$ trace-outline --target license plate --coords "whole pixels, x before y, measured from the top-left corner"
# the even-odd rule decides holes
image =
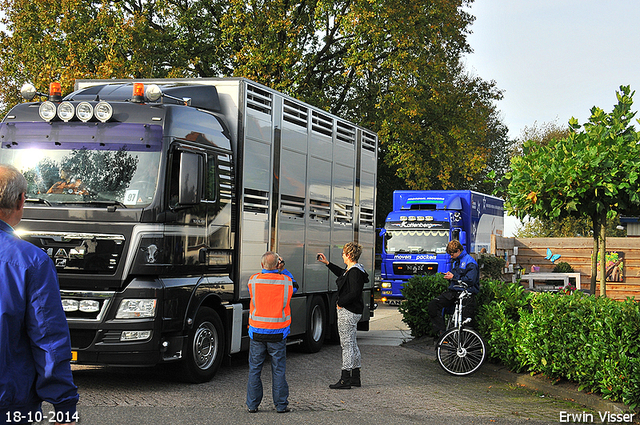
[[[406,266],[406,270],[414,274],[416,274],[421,273],[425,271],[425,264],[407,264]]]
[[[77,351],[73,351],[71,352],[72,356],[71,361],[77,361],[78,356],[76,355],[78,354]]]

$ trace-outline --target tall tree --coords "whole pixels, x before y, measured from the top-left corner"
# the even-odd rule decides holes
[[[389,0],[127,0],[112,1],[48,0],[1,0],[6,29],[0,36],[0,79],[0,103],[10,106],[17,101],[18,86],[28,79],[39,87],[58,79],[68,93],[75,78],[188,77],[243,76],[277,89],[378,132],[382,150],[380,165],[412,188],[475,188],[490,168],[502,172],[504,154],[509,142],[494,103],[502,96],[493,81],[486,81],[466,73],[459,60],[471,51],[466,38],[474,18],[466,10],[473,0],[419,0],[408,2]]]
[[[591,289],[595,293],[596,252],[600,251],[601,270],[605,270],[606,232],[607,221],[621,214],[637,214],[640,210],[640,148],[638,144],[640,136],[631,123],[635,115],[631,110],[633,94],[628,86],[622,86],[617,94],[618,102],[610,114],[597,107],[592,108],[589,120],[583,127],[574,119],[570,119],[570,132],[567,137],[550,140],[547,145],[529,141],[523,144],[523,155],[512,158],[511,169],[505,176],[508,182],[506,207],[521,219],[528,216],[550,220],[561,220],[569,217],[580,218],[585,216],[590,218],[593,226],[594,246]],[[606,295],[606,273],[600,273],[600,295]]]

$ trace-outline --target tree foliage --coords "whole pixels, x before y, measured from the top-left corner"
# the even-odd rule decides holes
[[[50,81],[61,81],[64,92],[69,92],[75,78],[141,78],[242,76],[272,87],[376,131],[380,137],[382,175],[396,177],[408,188],[446,188],[490,190],[483,178],[493,169],[499,176],[506,170],[509,139],[494,102],[502,97],[494,83],[466,73],[459,59],[472,51],[465,38],[474,19],[466,10],[473,0],[419,0],[408,2],[389,0],[179,0],[59,1],[1,0],[6,30],[0,35],[0,104],[9,107],[18,102],[18,87],[28,80],[44,91]],[[398,180],[384,177],[379,191],[391,191],[398,187],[384,187],[384,183]]]
[[[549,220],[538,218],[530,218],[524,221],[521,226],[514,232],[514,236],[520,238],[537,238],[560,237],[593,237],[593,225],[592,220],[588,217],[577,218],[573,217],[568,217],[560,220]],[[618,229],[620,222],[619,218],[607,221],[606,232],[606,237],[622,237],[626,236],[626,231]]]
[[[603,258],[606,247],[605,230],[607,222],[621,214],[637,214],[640,209],[640,150],[638,143],[640,136],[631,123],[635,115],[631,110],[633,94],[628,86],[622,86],[617,94],[618,102],[610,114],[597,107],[592,108],[589,120],[583,127],[574,119],[570,119],[570,133],[566,137],[551,140],[545,145],[531,140],[523,144],[523,156],[514,156],[511,161],[511,170],[504,176],[508,182],[506,208],[522,220],[526,216],[552,221],[587,217],[592,221],[594,240],[599,241],[599,248]],[[601,279],[601,294],[604,295],[605,282],[604,273]],[[592,266],[592,276],[596,275],[595,262]],[[596,282],[592,281],[592,291]]]

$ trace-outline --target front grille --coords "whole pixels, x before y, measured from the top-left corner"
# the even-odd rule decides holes
[[[98,234],[90,233],[74,233],[39,231],[25,231],[20,233],[21,238],[30,242],[44,250],[53,261],[58,272],[77,274],[115,274],[118,264],[122,257],[125,239],[123,235]]]

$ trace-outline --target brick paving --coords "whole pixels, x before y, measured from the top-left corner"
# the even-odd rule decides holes
[[[288,350],[287,375],[290,387],[290,402],[293,412],[285,415],[276,415],[271,402],[270,370],[267,364],[263,373],[265,393],[259,414],[247,416],[244,405],[248,368],[245,354],[236,355],[222,368],[211,382],[197,385],[184,384],[168,378],[164,368],[111,368],[74,366],[74,375],[81,394],[79,412],[88,419],[110,414],[114,420],[129,420],[133,412],[144,412],[151,424],[155,415],[185,424],[230,423],[293,423],[324,424],[328,421],[351,424],[387,424],[391,418],[394,423],[509,424],[560,424],[560,412],[592,412],[599,424],[597,413],[577,404],[550,397],[500,379],[493,374],[483,372],[487,365],[473,376],[455,377],[444,372],[436,362],[434,349],[428,340],[408,342],[404,345],[394,345],[391,331],[396,332],[396,343],[411,339],[396,314],[385,315],[381,308],[381,314],[360,346],[363,360],[362,387],[349,390],[329,390],[328,385],[338,380],[340,373],[340,346],[327,344],[319,353],[305,354],[293,347]],[[138,413],[136,423],[145,424]],[[377,342],[376,335],[385,335]]]

